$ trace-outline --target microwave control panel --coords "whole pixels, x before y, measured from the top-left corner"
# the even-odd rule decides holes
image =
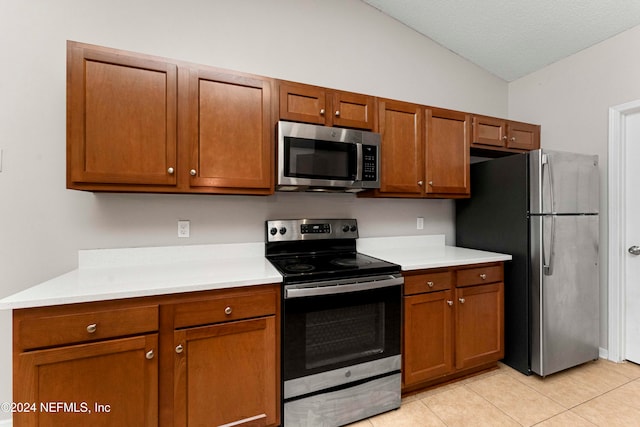
[[[362,177],[363,181],[377,181],[377,161],[378,153],[377,146],[371,145],[362,145],[363,159],[363,175]]]

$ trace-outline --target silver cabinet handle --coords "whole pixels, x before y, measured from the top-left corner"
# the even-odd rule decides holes
[[[195,169],[191,169],[190,171],[190,175],[192,176],[196,176],[197,172]]]
[[[633,245],[635,246],[631,246],[628,250],[629,253],[633,255],[640,255],[640,246],[637,246]]]
[[[502,138],[505,142],[508,138],[505,134]]]
[[[429,186],[433,186],[433,181],[430,181],[428,182]]]
[[[154,355],[155,355],[153,350],[151,350],[147,352],[145,356],[146,358],[146,359],[150,360],[153,359]]]
[[[447,300],[447,304],[450,306],[453,306],[453,301],[451,300]]]
[[[434,286],[434,282],[432,281],[428,281],[427,283],[428,287],[432,288]]]
[[[423,181],[418,181],[417,185],[418,184],[420,186],[424,185],[423,184]]]
[[[340,111],[336,111],[335,114],[336,117],[340,117]]]
[[[224,311],[226,315],[228,315],[232,314],[232,310],[233,311],[231,307],[229,306],[227,307],[226,307]]]
[[[486,280],[487,276],[485,273],[480,274],[479,276],[482,280]]]
[[[459,298],[459,302],[462,304],[464,304],[466,300],[464,299],[466,298]]]
[[[325,109],[321,109],[320,111],[320,115],[325,115]]]
[[[170,174],[174,174],[174,169],[173,167],[169,167],[167,171]]]
[[[180,344],[178,345],[177,345],[175,349],[176,353],[182,353],[184,349],[182,345]]]
[[[86,327],[87,332],[91,334],[95,333],[97,329],[97,324],[93,323],[95,324],[91,324]]]
[[[515,137],[511,137],[510,140],[510,141],[515,142],[516,140],[516,138]]]

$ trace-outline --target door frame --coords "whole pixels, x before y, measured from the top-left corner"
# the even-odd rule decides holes
[[[624,249],[626,228],[626,185],[625,178],[626,170],[625,166],[626,148],[626,116],[632,114],[640,112],[640,100],[637,100],[609,108],[608,177],[608,305],[608,359],[617,362],[624,360],[625,313],[626,263],[626,258]]]

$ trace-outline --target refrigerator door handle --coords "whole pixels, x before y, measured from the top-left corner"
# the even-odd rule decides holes
[[[542,172],[542,176],[544,180],[544,174],[545,168],[547,171],[548,181],[548,185],[550,200],[550,205],[548,210],[543,206],[543,212],[556,213],[555,207],[555,203],[554,186],[552,169],[550,159],[548,153],[543,153],[541,161]],[[544,184],[541,188],[544,189]]]
[[[547,261],[547,253],[545,250],[544,240],[542,246],[543,270],[543,274],[550,277],[553,273],[553,261],[555,241],[555,234],[556,216],[551,214],[551,229],[550,242]],[[544,239],[544,231],[543,233],[543,241]]]

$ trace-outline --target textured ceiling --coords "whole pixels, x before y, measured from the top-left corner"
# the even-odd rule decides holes
[[[640,0],[362,0],[367,3],[452,51],[507,81],[512,81],[640,24]]]

